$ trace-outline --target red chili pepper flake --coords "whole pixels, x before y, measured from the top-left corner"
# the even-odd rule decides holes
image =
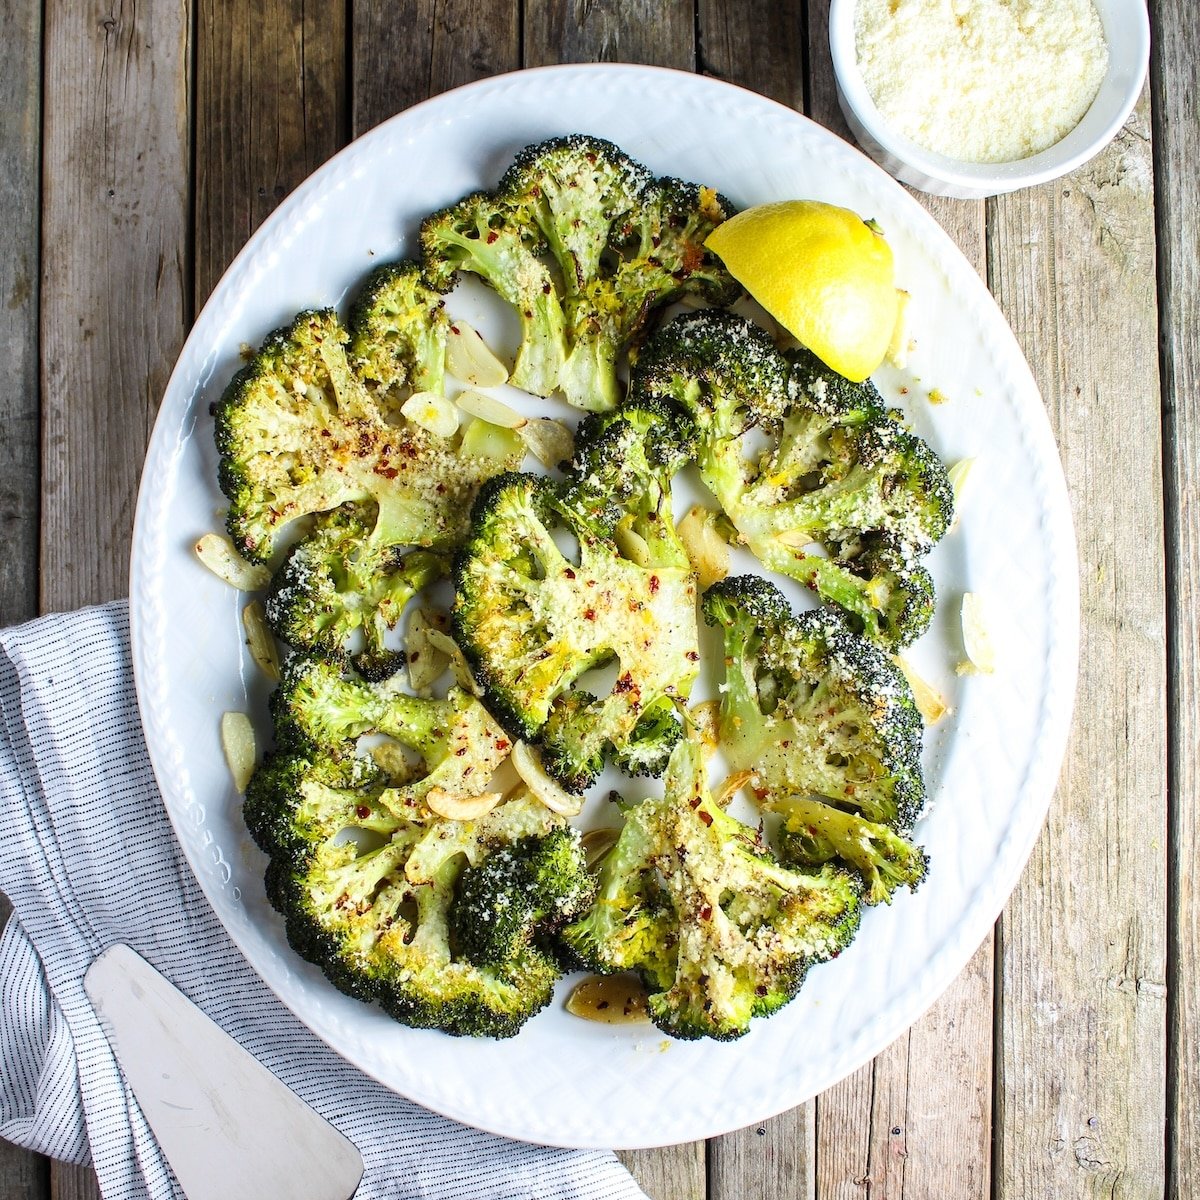
[[[358,805],[355,810],[356,816],[361,820],[365,820],[370,816],[371,812],[370,808],[365,805]]]
[[[704,904],[700,910],[699,915],[701,920],[710,920],[712,916],[712,906],[708,904]]]
[[[491,245],[497,240],[499,236],[497,232],[493,230],[489,230],[486,240],[487,244]]]
[[[616,680],[613,686],[613,693],[620,694],[629,691],[633,686],[632,676],[628,673],[625,673]]]
[[[510,744],[505,738],[500,738],[495,740],[495,746],[497,750],[502,752],[508,750]]]
[[[658,592],[660,585],[659,579],[657,575],[651,575],[649,579],[649,589],[652,595]]]
[[[713,819],[712,815],[706,811],[700,811],[698,815],[700,819],[706,827],[712,825]]]
[[[564,576],[569,580],[574,580],[576,577],[574,570],[567,568],[564,571]]]
[[[594,621],[596,618],[596,614],[594,609],[590,608],[584,611],[584,618],[589,621]]]
[[[460,747],[455,751],[455,755],[460,757],[466,754],[468,748],[464,747]]]
[[[452,324],[450,326],[450,332],[455,335],[460,335],[460,329],[456,325]]]
[[[543,294],[549,295],[552,290],[551,286],[548,282],[543,285]]]
[[[685,657],[690,661],[695,662],[699,661],[699,656],[698,652],[691,650],[686,652]]]

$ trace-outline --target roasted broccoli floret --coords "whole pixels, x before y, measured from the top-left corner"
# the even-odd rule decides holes
[[[464,269],[478,274],[515,308],[522,322],[522,340],[512,382],[541,396],[560,388],[571,404],[591,411],[611,411],[623,396],[616,367],[621,354],[636,343],[656,309],[685,294],[700,295],[711,303],[730,303],[741,288],[703,245],[709,233],[734,210],[714,190],[672,179],[654,180],[646,169],[605,139],[575,133],[525,148],[492,193],[477,193],[426,220],[421,231],[428,272],[436,286],[449,286],[455,270]],[[543,261],[543,251],[553,257],[556,273]]]
[[[347,503],[375,503],[377,515],[372,537],[380,547],[400,545],[441,546],[453,544],[465,533],[466,515],[480,481],[520,462],[465,454],[458,435],[442,438],[395,414],[385,414],[370,391],[352,370],[346,351],[347,336],[333,311],[299,313],[292,325],[269,336],[254,357],[232,380],[215,409],[220,484],[229,501],[228,528],[242,555],[253,561],[266,561],[275,552],[281,530],[297,517],[329,511]]]
[[[367,277],[349,314],[349,358],[361,378],[388,391],[403,383],[413,392],[428,391],[441,393],[444,389],[446,347],[450,324],[441,294],[428,285],[417,262],[409,260],[381,265]]]
[[[755,324],[725,313],[703,312],[681,316],[655,336],[636,365],[630,391],[635,398],[668,397],[687,406],[698,427],[697,460],[703,477],[745,543],[767,567],[799,580],[845,612],[855,628],[888,647],[905,646],[926,630],[932,611],[932,582],[919,560],[945,532],[953,512],[952,490],[943,464],[924,442],[900,426],[870,383],[853,384],[829,370],[805,350],[785,358]],[[747,457],[742,434],[756,428],[768,443],[754,460]]]
[[[631,219],[630,213],[641,207],[643,194],[651,178],[646,168],[635,162],[610,141],[588,135],[574,134],[553,138],[522,150],[502,178],[497,192],[535,221],[561,269],[568,317],[575,318],[573,307],[589,282],[599,277],[602,257],[613,239],[614,228]]]
[[[488,780],[508,755],[512,741],[477,699],[453,688],[444,700],[420,698],[407,694],[393,681],[372,683],[342,671],[338,662],[296,655],[287,662],[280,685],[270,698],[277,745],[284,751],[317,760],[350,760],[356,755],[358,739],[370,734],[389,739],[373,749],[374,756],[395,765],[405,761],[404,747],[419,759],[411,767],[412,778],[387,790],[387,801],[406,810],[422,805],[435,787],[453,797],[471,797],[486,791]],[[398,765],[391,766],[393,775],[402,774]]]
[[[763,807],[784,812],[787,834],[782,846],[791,860],[811,864],[836,858],[861,872],[868,887],[867,902],[887,901],[898,884],[916,885],[924,875],[924,854],[914,847],[898,848],[924,806],[924,784],[920,766],[922,723],[903,673],[881,649],[852,631],[838,614],[829,608],[793,615],[779,589],[757,577],[731,577],[709,588],[701,602],[706,621],[723,629],[726,669],[719,719],[720,743],[732,768],[752,770]],[[814,816],[827,808],[829,815],[819,822]]]
[[[436,287],[451,287],[456,271],[464,270],[479,276],[515,309],[521,324],[521,343],[509,382],[537,396],[548,396],[556,389],[567,352],[564,317],[560,297],[551,272],[539,256],[546,243],[539,227],[504,195],[480,192],[426,218],[421,225],[421,239],[425,257],[425,269]]]
[[[733,818],[715,803],[706,785],[704,755],[697,741],[689,738],[677,744],[668,767],[664,799],[644,801],[626,811],[624,829],[601,867],[597,899],[588,915],[564,929],[563,939],[589,968],[603,972],[635,971],[649,989],[648,1008],[654,1023],[674,1037],[732,1039],[747,1033],[752,1017],[772,1014],[795,996],[810,965],[837,955],[853,938],[860,914],[858,879],[831,866],[817,871],[792,870],[776,862],[756,831]]]
[[[669,402],[653,400],[627,403],[619,412],[589,415],[576,431],[574,457],[563,466],[568,480],[562,502],[580,514],[597,536],[615,536],[627,554],[641,565],[689,568],[689,560],[675,529],[670,481],[693,456],[695,436],[691,421],[680,407]]]
[[[691,294],[717,307],[733,303],[741,294],[741,287],[715,255],[705,249],[705,242],[715,228],[737,212],[735,206],[713,188],[667,176],[648,184],[623,234],[624,256],[617,270],[617,292],[623,296],[642,296],[648,309]]]
[[[560,819],[531,797],[517,797],[472,822],[440,820],[426,809],[398,802],[382,772],[338,778],[339,765],[320,757],[274,756],[259,769],[249,788],[247,819],[256,839],[271,856],[266,878],[267,896],[285,918],[287,937],[298,954],[319,966],[338,988],[364,1001],[378,1001],[393,1017],[407,1024],[466,1035],[509,1037],[548,1002],[560,971],[553,956],[528,940],[515,939],[485,963],[470,960],[455,946],[450,924],[463,874],[483,870],[491,857],[518,854],[535,862],[553,856],[566,834]],[[575,909],[568,899],[548,918],[548,928],[580,911],[589,894],[586,888],[569,893],[580,901]]]
[[[837,859],[859,872],[865,884],[864,901],[869,904],[888,902],[899,887],[916,888],[925,878],[928,861],[924,850],[887,825],[870,821],[810,796],[784,795],[771,800],[772,809],[784,816],[779,838],[779,854],[786,863],[818,864]]]
[[[373,514],[351,504],[317,518],[313,531],[293,546],[273,577],[265,601],[266,620],[273,633],[295,649],[327,657],[345,656],[356,632],[361,631],[363,647],[350,656],[358,672],[376,681],[394,673],[403,663],[403,653],[386,646],[386,634],[394,628],[410,598],[448,572],[449,558],[431,551],[415,550],[405,555],[400,547],[382,546],[370,537],[375,524]]]
[[[482,684],[488,704],[515,737],[540,742],[546,767],[567,786],[578,791],[595,780],[609,748],[617,762],[631,770],[656,773],[665,765],[666,724],[680,728],[672,710],[674,697],[686,697],[697,674],[699,661],[692,575],[685,566],[642,566],[621,554],[615,541],[600,534],[542,478],[508,473],[489,482],[481,491],[473,511],[470,535],[455,559],[456,598],[453,613],[455,635]],[[618,674],[609,696],[594,698],[574,686],[587,671],[616,660]],[[568,556],[554,542],[556,530],[578,539],[578,560]]]
[[[567,826],[543,836],[531,836],[492,851],[478,866],[467,868],[460,877],[450,915],[451,941],[460,957],[481,966],[502,964],[520,957],[532,947],[544,944],[549,936],[590,905],[596,890],[595,880],[588,870],[578,831]]]

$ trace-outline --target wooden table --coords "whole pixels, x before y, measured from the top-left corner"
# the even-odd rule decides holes
[[[1155,2],[1151,82],[1125,129],[1104,153],[1069,178],[985,203],[923,199],[989,283],[1031,362],[1057,435],[1074,507],[1081,562],[1083,640],[1075,732],[1046,830],[997,928],[938,1006],[879,1058],[816,1100],[762,1125],[704,1143],[624,1156],[654,1200],[862,1200],[1194,1196],[1200,1169],[1200,907],[1194,889],[1200,866],[1197,755],[1200,383],[1196,177],[1200,140],[1193,55],[1200,52],[1200,7],[1185,0]],[[0,0],[0,353],[6,369],[0,380],[0,617],[5,623],[124,595],[130,526],[143,451],[167,377],[194,315],[245,238],[295,185],[351,138],[421,98],[490,74],[563,61],[625,60],[701,71],[760,91],[841,132],[826,45],[826,0],[656,0],[317,0]],[[0,1145],[0,1200],[95,1196],[93,1175]]]

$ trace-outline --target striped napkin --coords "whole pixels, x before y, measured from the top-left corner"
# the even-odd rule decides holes
[[[84,971],[98,954],[115,941],[129,944],[283,1081],[355,1143],[367,1164],[359,1200],[646,1200],[612,1153],[555,1150],[512,1142],[463,1127],[398,1097],[340,1059],[292,1016],[240,956],[198,888],[165,816],[144,746],[131,677],[127,605],[120,603],[40,620],[0,632],[0,888],[15,906],[0,945],[0,1137],[61,1160],[94,1165],[106,1200],[165,1200],[182,1196],[124,1080],[81,985]]]

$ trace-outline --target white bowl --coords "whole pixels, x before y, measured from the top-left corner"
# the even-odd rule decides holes
[[[1048,181],[1070,172],[1100,151],[1122,127],[1141,91],[1147,68],[1150,36],[1147,10],[1142,0],[1094,0],[1109,50],[1108,70],[1093,103],[1079,124],[1058,143],[1028,158],[1004,163],[971,163],[928,151],[889,127],[872,100],[857,65],[854,25],[855,0],[831,0],[829,19],[830,45],[840,107],[858,142],[873,159],[898,180],[928,193],[976,200]]]

